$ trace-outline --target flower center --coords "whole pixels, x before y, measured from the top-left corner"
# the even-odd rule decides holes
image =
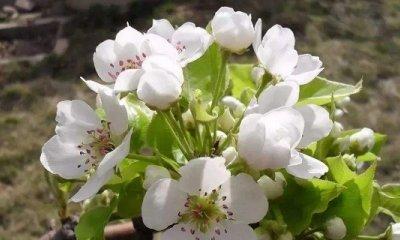
[[[89,130],[86,132],[88,136],[86,141],[77,146],[80,151],[80,154],[86,156],[87,158],[85,161],[85,172],[89,172],[91,170],[96,168],[103,157],[108,153],[114,150],[115,148],[111,138],[110,125],[112,123],[101,120],[103,128],[93,129],[95,130]],[[82,167],[81,165],[77,165],[78,168]]]
[[[124,71],[130,69],[140,69],[142,65],[143,62],[147,56],[145,53],[140,54],[142,55],[136,55],[132,58],[124,60],[119,60],[117,66],[115,64],[111,63],[109,65],[111,68],[108,74],[112,79],[116,80],[116,79],[122,71]]]
[[[196,227],[200,231],[204,233],[210,230],[212,226],[220,221],[228,218],[229,216],[223,208],[218,204],[219,198],[218,192],[214,190],[210,195],[206,193],[202,196],[188,196],[186,204],[185,203],[186,210],[183,214],[179,213],[180,219],[181,222],[190,223]],[[192,235],[197,230],[191,229]]]
[[[179,41],[175,44],[176,50],[177,48],[178,53],[180,53],[185,50],[186,50],[186,46],[181,43],[183,42]]]

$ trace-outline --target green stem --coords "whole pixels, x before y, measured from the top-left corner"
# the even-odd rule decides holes
[[[166,116],[170,122],[173,126],[174,128],[178,133],[183,141],[182,141],[184,145],[186,148],[187,152],[193,155],[192,147],[190,146],[189,141],[186,136],[185,132],[185,128],[181,128],[181,126],[179,126],[172,112],[173,111],[168,111],[166,115]],[[183,120],[182,121],[183,123]]]
[[[386,233],[382,233],[382,234],[374,236],[362,235],[357,236],[356,239],[359,240],[381,240],[386,239]]]
[[[186,129],[183,118],[182,117],[182,113],[180,108],[179,101],[176,106],[177,116],[180,127],[184,135],[185,139],[189,145],[190,147],[190,148],[194,149],[194,145],[192,137],[191,137],[189,132]]]
[[[184,136],[182,134],[179,128],[180,127],[176,128],[175,124],[176,124],[175,120],[171,119],[170,113],[171,114],[173,114],[169,111],[167,112],[161,111],[157,111],[158,114],[163,118],[169,129],[172,135],[175,139],[179,147],[184,155],[188,160],[191,159],[191,154],[188,146],[183,143]]]
[[[213,98],[210,110],[212,111],[219,101],[220,98],[224,87],[226,73],[227,61],[229,57],[230,53],[229,52],[225,50],[221,50],[221,64],[218,75],[217,80],[217,81],[214,86],[215,86],[213,90]]]
[[[267,85],[272,79],[272,75],[270,73],[266,72],[263,77],[262,80],[262,81],[255,95],[256,98],[260,97],[259,96],[265,88]]]
[[[159,164],[160,162],[158,158],[159,157],[153,156],[147,156],[133,153],[129,153],[127,157],[128,159],[132,159],[144,161],[152,163]]]

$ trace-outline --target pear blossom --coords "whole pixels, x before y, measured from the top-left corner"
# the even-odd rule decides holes
[[[307,179],[314,177],[319,177],[328,171],[328,167],[320,161],[298,151],[297,149],[306,147],[311,143],[316,141],[328,135],[331,130],[333,123],[329,118],[329,114],[324,108],[311,104],[297,107],[293,105],[298,101],[299,93],[299,87],[297,83],[289,81],[279,83],[266,89],[262,92],[257,100],[253,99],[245,114],[246,115],[242,121],[239,129],[238,140],[238,151],[240,156],[252,167],[259,170],[266,169],[276,169],[285,168],[291,174],[297,177]]]
[[[161,19],[159,20],[153,20],[153,25],[148,31],[148,33],[156,34],[164,38],[174,46],[178,52],[178,56],[180,64],[183,66],[200,58],[206,51],[213,41],[211,35],[204,29],[200,27],[196,27],[194,23],[187,22],[182,25],[175,30],[169,21],[165,19]]]
[[[252,16],[240,11],[236,11],[229,7],[221,7],[215,14],[211,22],[212,33],[217,43],[224,48],[236,53],[240,53],[246,49],[251,45],[254,40],[255,36],[255,30],[251,18]]]
[[[326,222],[326,227],[325,234],[328,239],[334,240],[338,240],[342,239],[346,236],[347,230],[347,229],[342,219],[338,217],[334,217]]]
[[[153,184],[145,194],[142,207],[142,216],[144,224],[149,228],[159,231],[167,229],[161,236],[161,240],[207,240],[211,239],[232,240],[256,240],[257,236],[249,224],[258,222],[266,215],[268,208],[268,202],[259,186],[249,175],[242,173],[236,176],[232,176],[225,166],[225,160],[221,157],[211,158],[206,157],[191,160],[187,165],[179,168],[180,180],[162,179]]]
[[[56,130],[56,135],[54,136],[44,144],[40,158],[42,165],[50,172],[66,179],[79,179],[88,176],[88,180],[70,200],[76,202],[78,202],[89,198],[96,194],[103,185],[110,179],[114,172],[114,167],[129,153],[132,130],[128,130],[128,119],[125,107],[121,105],[113,92],[105,92],[101,91],[100,95],[106,115],[105,120],[101,120],[90,106],[84,102],[79,100],[65,101],[58,102],[56,119],[57,123]]]
[[[255,25],[256,37],[255,41],[253,43],[253,48],[262,67],[276,79],[286,81],[294,81],[301,85],[309,83],[311,81],[323,70],[322,63],[318,57],[307,54],[303,54],[299,55],[295,49],[295,38],[293,33],[289,28],[285,28],[279,25],[275,25],[269,29],[262,38],[262,22],[260,18]]]

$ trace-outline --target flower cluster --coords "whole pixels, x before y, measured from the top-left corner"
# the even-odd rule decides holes
[[[85,203],[82,218],[99,210],[92,207],[94,199],[105,197],[107,214],[94,225],[108,222],[111,214],[122,219],[140,216],[147,228],[162,232],[161,240],[245,240],[268,239],[355,239],[365,225],[378,213],[378,206],[397,219],[387,201],[374,202],[376,196],[400,199],[393,186],[379,186],[373,182],[378,153],[386,137],[366,128],[359,130],[344,130],[338,119],[338,111],[346,112],[344,104],[349,102],[349,96],[360,91],[361,84],[351,85],[334,82],[318,76],[323,69],[321,59],[309,54],[297,54],[294,33],[289,29],[275,24],[262,36],[262,19],[253,24],[251,15],[222,6],[216,13],[206,30],[189,22],[175,28],[167,19],[153,20],[152,26],[145,32],[141,32],[128,25],[116,34],[115,40],[106,40],[98,45],[93,55],[94,68],[102,82],[82,79],[86,85],[98,95],[98,108],[95,110],[81,100],[63,101],[57,105],[56,135],[43,145],[40,162],[61,183],[69,182],[67,193],[74,192],[69,201]],[[256,64],[236,64],[229,61],[231,54],[248,54],[251,45],[257,59]],[[83,229],[89,220],[88,216],[76,229]],[[91,231],[95,240],[103,234]],[[88,237],[80,237],[81,231],[76,231],[78,239]]]

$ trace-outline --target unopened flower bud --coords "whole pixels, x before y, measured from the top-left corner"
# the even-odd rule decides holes
[[[281,234],[278,238],[278,240],[293,240],[293,235],[289,232],[285,232],[287,233]]]
[[[237,159],[238,157],[238,153],[234,147],[231,146],[227,148],[222,152],[222,156],[225,158],[226,162],[226,166],[227,165],[234,163]]]
[[[223,132],[218,130],[216,133],[216,139],[219,143],[219,145],[220,147],[222,143],[223,144],[227,138],[227,135]]]
[[[251,18],[252,16],[240,11],[236,11],[229,7],[221,7],[215,14],[211,22],[212,33],[217,43],[224,48],[229,50],[233,52],[240,53],[246,49],[253,43],[255,36],[255,30]]]
[[[340,134],[343,130],[344,129],[342,124],[339,122],[335,121],[332,128],[331,133],[330,131],[330,136],[335,138],[339,137]]]
[[[160,166],[154,165],[149,165],[146,169],[145,174],[145,178],[143,184],[143,188],[146,189],[150,188],[151,185],[161,179],[166,178],[171,178],[169,171],[165,168]]]
[[[340,109],[336,109],[334,113],[335,118],[339,118],[343,117],[344,113],[344,111]]]
[[[223,115],[218,118],[218,122],[220,126],[223,131],[227,132],[231,129],[232,129],[235,124],[235,120],[231,114],[229,110],[230,109],[225,109]]]
[[[251,72],[251,75],[252,79],[256,85],[259,85],[260,84],[263,77],[265,73],[265,69],[262,67],[257,66],[253,67],[253,68]]]
[[[391,234],[392,240],[400,240],[400,223],[394,223],[396,224],[392,224],[391,227]]]
[[[346,235],[347,230],[345,225],[342,219],[338,217],[334,217],[326,222],[326,225],[325,234],[328,239],[334,240],[338,240],[343,239]]]
[[[351,100],[352,99],[348,96],[344,98],[337,101],[336,104],[337,106],[341,108],[345,108],[350,104]]]
[[[275,199],[283,195],[285,181],[283,175],[280,173],[276,173],[275,180],[272,179],[266,175],[262,176],[258,181],[258,183],[261,187],[266,195],[267,199]]]
[[[356,153],[363,153],[370,150],[374,146],[375,142],[374,134],[373,130],[372,130],[368,128],[363,128],[363,129],[356,133],[350,136],[350,149]]]
[[[234,97],[230,96],[227,96],[222,99],[222,103],[230,109],[235,117],[240,117],[243,113],[245,111],[246,107],[244,104]]]
[[[336,144],[339,152],[340,153],[345,152],[349,150],[350,144],[350,137],[348,136],[344,136],[346,137],[339,138],[334,142],[335,146]]]
[[[188,110],[182,114],[182,118],[186,127],[189,129],[193,129],[195,125],[194,119],[192,114],[190,110]]]

